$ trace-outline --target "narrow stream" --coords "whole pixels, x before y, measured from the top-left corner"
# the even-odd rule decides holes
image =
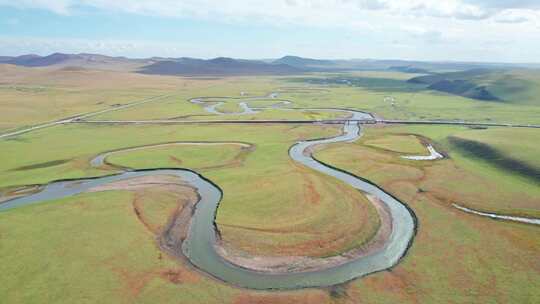
[[[455,208],[467,213],[473,214],[493,219],[498,220],[504,220],[517,222],[529,224],[540,225],[540,219],[535,218],[531,218],[512,216],[508,215],[498,214],[483,212],[475,210],[454,203],[451,205]]]

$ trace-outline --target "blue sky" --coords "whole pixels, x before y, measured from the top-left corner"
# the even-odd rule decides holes
[[[15,55],[34,53],[43,55],[55,52],[79,53],[84,52],[133,57],[167,56],[174,57],[185,56],[207,58],[222,56],[242,58],[274,58],[289,54],[319,58],[354,58],[526,62],[540,62],[540,0],[449,0],[445,1],[425,0],[281,0],[264,1],[256,0],[141,0],[137,1],[119,0],[114,1],[98,0],[24,0],[10,1],[0,0],[0,55]]]

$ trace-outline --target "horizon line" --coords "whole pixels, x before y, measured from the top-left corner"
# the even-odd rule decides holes
[[[221,58],[228,58],[238,60],[266,61],[271,60],[278,60],[287,57],[294,57],[311,60],[346,61],[396,61],[411,62],[434,63],[445,63],[480,64],[523,64],[540,65],[540,61],[536,62],[516,61],[474,61],[448,60],[432,60],[410,59],[388,58],[363,58],[359,57],[355,58],[332,58],[310,57],[306,57],[299,55],[286,55],[274,57],[261,58],[253,57],[235,57],[227,56],[205,57],[180,56],[176,57],[153,56],[145,57],[133,57],[122,55],[109,55],[105,53],[79,52],[75,53],[57,51],[44,55],[33,53],[23,53],[16,55],[4,55],[0,54],[0,57],[10,57],[14,58],[24,56],[33,56],[46,57],[57,54],[66,55],[96,55],[114,58],[122,58],[132,60],[147,60],[155,58],[166,59],[190,59],[211,60]]]

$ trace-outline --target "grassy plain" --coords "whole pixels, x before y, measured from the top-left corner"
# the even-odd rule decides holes
[[[482,122],[523,123],[540,124],[540,106],[534,102],[523,103],[518,106],[511,102],[493,102],[476,100],[423,89],[417,85],[407,84],[406,79],[414,77],[414,74],[399,73],[366,72],[346,74],[317,74],[299,77],[239,77],[208,80],[202,91],[200,87],[188,88],[175,95],[175,99],[168,102],[145,105],[117,112],[113,112],[97,116],[96,119],[158,119],[171,118],[194,119],[307,119],[312,118],[300,112],[276,110],[268,110],[256,115],[235,115],[217,116],[204,112],[202,106],[189,103],[190,98],[202,96],[220,96],[241,97],[242,91],[249,96],[264,96],[271,92],[280,92],[279,97],[293,101],[288,107],[311,108],[330,108],[335,107],[356,109],[375,113],[379,116],[390,119],[405,119],[462,120]],[[358,80],[350,84],[339,82],[334,84],[312,83],[308,79],[324,79],[338,76],[345,79]],[[239,109],[237,104],[241,100],[229,100],[224,106],[226,111],[235,112]],[[317,119],[331,118],[336,117],[336,113],[328,112],[316,115]],[[319,90],[307,91],[308,86]],[[260,103],[267,105],[271,102],[261,101]],[[249,103],[257,106],[259,101]]]
[[[68,117],[78,114],[105,109],[151,97],[172,94],[182,94],[182,91],[205,88],[221,80],[200,80],[174,77],[152,76],[130,73],[79,69],[29,68],[17,67],[9,65],[0,65],[0,105],[2,109],[0,116],[0,131],[13,129]]]
[[[487,138],[489,134],[504,134],[505,142],[514,143],[513,148],[508,146],[506,151],[520,150],[516,155],[516,160],[523,160],[532,159],[536,153],[534,148],[521,150],[520,142],[536,136],[540,133],[536,130],[501,128],[491,128],[487,130],[476,130],[463,127],[435,126],[404,126],[400,127],[370,128],[364,137],[355,145],[348,145],[335,151],[336,157],[344,161],[355,152],[353,147],[369,151],[378,151],[393,154],[397,164],[421,167],[431,163],[401,159],[399,156],[412,154],[405,150],[409,147],[404,146],[401,141],[394,141],[390,146],[386,145],[384,149],[372,146],[372,142],[385,141],[389,138],[406,134],[411,134],[431,139],[431,143],[440,151],[449,155],[450,159],[439,161],[434,163],[448,164],[448,168],[439,168],[437,172],[444,176],[438,180],[425,181],[420,185],[425,190],[430,189],[439,196],[446,196],[449,203],[458,203],[475,209],[498,213],[540,217],[540,207],[539,203],[540,191],[536,182],[527,176],[500,168],[481,156],[473,157],[452,145],[447,138],[454,136],[477,136],[481,138],[485,131]],[[379,176],[392,176],[396,178],[412,169],[394,170],[386,170],[379,168],[368,174]],[[418,171],[413,170],[418,178],[424,176]],[[370,161],[357,159],[358,164]],[[391,168],[395,166],[391,162],[386,165]],[[352,149],[345,152],[341,153],[341,149]],[[479,188],[486,191],[478,191]],[[517,157],[518,153],[523,156]]]
[[[372,180],[411,205],[419,219],[418,235],[409,254],[398,267],[328,290],[316,289],[291,292],[255,292],[233,288],[207,277],[162,253],[155,243],[156,230],[167,221],[172,211],[183,206],[186,198],[166,191],[111,191],[86,194],[0,213],[0,287],[0,298],[8,303],[73,302],[145,303],[168,302],[195,303],[401,303],[539,302],[538,227],[492,220],[466,214],[450,206],[454,202],[483,211],[540,217],[540,188],[532,179],[503,169],[480,157],[473,157],[454,146],[448,139],[452,136],[483,143],[510,157],[538,167],[538,131],[500,128],[474,130],[462,127],[401,126],[369,129],[363,138],[354,144],[333,145],[317,153],[318,158]],[[180,146],[156,147],[113,154],[107,160],[112,163],[135,168],[178,167],[197,169],[224,189],[224,198],[216,219],[227,246],[254,254],[326,256],[336,254],[365,242],[379,226],[373,208],[361,194],[330,178],[292,163],[286,151],[295,141],[339,134],[337,126],[264,125],[254,126],[89,125],[79,124],[51,127],[0,142],[0,189],[7,191],[29,184],[42,184],[56,179],[100,176],[116,172],[111,168],[90,168],[89,160],[105,151],[177,141],[241,141],[255,145],[247,151],[234,146]],[[83,70],[26,69],[0,65],[1,131],[104,108],[151,96],[172,94],[164,100],[94,117],[98,119],[315,119],[338,117],[335,112],[268,110],[255,115],[212,115],[187,100],[200,96],[263,96],[272,91],[281,91],[278,97],[294,101],[290,107],[319,108],[341,107],[370,111],[386,118],[407,119],[445,119],[531,123],[540,123],[540,105],[531,101],[520,104],[481,101],[410,88],[403,81],[416,75],[393,72],[357,72],[348,76],[374,79],[357,81],[355,86],[345,84],[317,85],[318,90],[305,90],[305,83],[279,77],[183,78]],[[437,148],[451,158],[430,163],[400,159],[401,155],[426,154],[422,139],[428,137]],[[273,100],[250,101],[253,106],[269,106]],[[237,109],[239,99],[224,106]],[[310,77],[343,76],[316,73]]]
[[[480,101],[426,90],[405,81],[417,75],[397,72],[355,72],[347,74],[318,74],[294,77],[269,77],[190,78],[142,75],[132,73],[78,69],[55,69],[47,68],[31,69],[1,64],[0,83],[0,104],[3,110],[0,128],[6,130],[70,116],[79,113],[104,109],[153,96],[172,95],[167,99],[128,109],[96,116],[95,119],[169,119],[173,118],[194,119],[217,119],[216,115],[209,115],[198,105],[189,103],[188,99],[200,96],[223,96],[240,97],[242,93],[248,96],[264,96],[273,91],[281,91],[279,97],[293,100],[291,107],[302,107],[306,108],[343,107],[373,112],[388,119],[436,119],[499,122],[540,123],[540,107],[535,96],[539,77],[536,71],[514,70],[481,80],[474,80],[480,84],[489,84],[489,89],[502,93],[508,101]],[[337,117],[335,113],[319,113],[309,116],[299,112],[270,110],[256,115],[235,115],[219,116],[219,119],[302,119],[320,119]],[[236,112],[238,100],[223,105],[225,111]],[[326,84],[323,79],[337,79],[350,80]],[[322,88],[315,91],[305,91],[306,86]],[[320,79],[315,83],[309,79]]]
[[[407,83],[407,79],[413,78],[415,74],[397,73],[375,73],[371,72],[343,74],[320,74],[305,76],[291,77],[284,79],[294,86],[309,85],[323,87],[329,91],[314,95],[286,93],[280,97],[287,98],[295,97],[295,103],[301,107],[314,106],[322,107],[334,104],[346,107],[369,111],[388,119],[400,119],[461,120],[491,122],[500,122],[539,123],[540,106],[538,96],[528,92],[529,99],[521,99],[520,95],[522,91],[533,92],[539,88],[540,78],[537,70],[512,70],[504,73],[498,72],[487,75],[499,79],[496,81],[488,77],[483,81],[490,82],[490,90],[504,91],[508,100],[500,101],[482,101],[428,90],[423,86]],[[510,90],[512,80],[524,82],[522,90],[518,89]],[[504,78],[505,73],[511,76]],[[479,85],[481,80],[476,79]]]
[[[111,164],[118,165],[125,167],[141,169],[183,167],[198,171],[221,168],[227,166],[240,166],[251,150],[250,148],[231,144],[207,145],[173,145],[169,146],[147,147],[140,150],[118,152],[107,157],[106,161]]]
[[[353,144],[334,145],[317,153],[316,157],[374,181],[408,204],[415,212],[419,220],[418,234],[409,254],[397,268],[351,283],[346,292],[349,298],[360,299],[359,303],[427,303],[514,302],[531,303],[540,300],[536,284],[529,284],[540,280],[540,269],[535,259],[540,249],[536,226],[493,220],[463,213],[450,205],[455,202],[482,210],[533,216],[540,216],[539,191],[537,186],[517,179],[496,168],[486,167],[481,161],[464,158],[444,142],[445,137],[455,133],[467,132],[466,128],[425,127],[400,127],[368,128],[364,138]],[[427,162],[406,160],[399,158],[404,153],[392,152],[402,150],[403,146],[398,140],[391,149],[375,148],[364,143],[407,133],[429,137],[435,133],[434,142],[437,147],[450,155],[450,159]],[[518,137],[520,130],[513,130],[512,136]]]
[[[3,277],[0,293],[5,303],[36,303],[41,302],[76,303],[150,303],[160,299],[168,301],[190,301],[213,302],[228,301],[235,292],[232,288],[214,282],[162,253],[154,240],[155,235],[134,215],[133,203],[135,198],[130,192],[108,192],[85,194],[70,198],[3,213],[0,228],[3,236],[1,249],[3,258],[0,268]],[[168,197],[152,195],[154,201],[158,198],[163,209],[183,203],[174,194]],[[166,221],[168,217],[161,217],[162,221]]]
[[[373,147],[391,151],[396,152],[412,154],[425,154],[426,149],[421,143],[416,136],[412,135],[391,135],[383,137],[377,138],[370,140],[366,140],[363,144]]]
[[[255,254],[280,255],[300,254],[315,256],[333,255],[363,243],[373,234],[378,224],[373,208],[361,194],[338,182],[292,163],[287,153],[288,147],[297,140],[336,134],[336,127],[306,126],[261,126],[246,128],[242,125],[233,125],[217,129],[213,126],[112,126],[68,125],[33,132],[12,140],[0,142],[2,158],[0,185],[11,188],[27,184],[45,183],[51,180],[109,174],[109,171],[90,168],[88,162],[93,156],[101,152],[171,141],[238,141],[254,143],[256,149],[243,159],[240,166],[218,168],[238,151],[219,152],[213,147],[207,147],[215,153],[195,153],[194,147],[186,147],[185,151],[178,147],[160,148],[119,153],[110,157],[112,162],[135,167],[160,166],[197,167],[203,164],[217,168],[204,171],[205,176],[217,183],[224,191],[225,195],[216,220],[227,245]],[[46,292],[57,302],[69,302],[80,289],[88,299],[96,299],[87,288],[94,288],[111,297],[111,303],[126,296],[120,285],[139,284],[134,298],[143,302],[162,292],[168,295],[173,292],[178,293],[169,299],[181,297],[212,301],[216,293],[232,293],[233,289],[198,275],[194,283],[173,282],[156,275],[173,263],[159,255],[151,233],[145,232],[143,223],[137,223],[137,217],[132,205],[134,200],[132,194],[119,191],[110,191],[105,193],[86,194],[63,200],[3,212],[1,233],[4,244],[0,249],[5,263],[3,273],[16,274],[15,270],[24,267],[40,282],[34,290],[13,292],[6,284],[0,291],[4,299],[30,302]],[[56,221],[57,228],[45,239],[36,240],[34,232],[28,230],[47,230],[47,221]],[[48,252],[60,247],[64,254],[51,254],[44,260],[35,255],[36,251]],[[46,288],[44,282],[56,275],[62,279]],[[80,267],[65,268],[61,266],[76,258]],[[79,275],[92,267],[99,268],[92,277]],[[93,236],[91,243],[86,237],[78,238],[81,229]],[[12,250],[10,244],[17,242],[22,247],[34,250]],[[60,295],[68,280],[71,291],[64,297]],[[147,194],[148,199],[161,200],[160,193]],[[189,277],[192,272],[183,268],[173,268]],[[108,245],[119,237],[126,240],[114,246]],[[175,164],[170,155],[181,159],[184,164]],[[43,276],[34,274],[41,269],[49,269]],[[34,214],[40,214],[40,220],[29,222]],[[130,270],[129,264],[146,261]],[[111,222],[93,221],[94,216]],[[56,159],[70,160],[65,162],[49,163]],[[200,296],[204,289],[209,291],[208,296]],[[100,248],[98,256],[93,252],[96,247]],[[196,151],[204,151],[205,147],[201,147]]]
[[[518,130],[507,128],[491,128],[484,130],[469,130],[455,134],[454,136],[465,139],[482,143],[490,146],[494,149],[499,151],[509,158],[520,160],[536,168],[540,168],[540,159],[536,156],[540,155],[540,130],[534,129],[522,129]]]

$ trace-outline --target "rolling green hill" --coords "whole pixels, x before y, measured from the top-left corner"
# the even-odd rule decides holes
[[[507,103],[524,104],[532,105],[540,103],[540,71],[536,69],[474,69],[466,71],[436,74],[416,77],[409,80],[410,83],[425,84],[429,89],[479,100],[498,101]]]

